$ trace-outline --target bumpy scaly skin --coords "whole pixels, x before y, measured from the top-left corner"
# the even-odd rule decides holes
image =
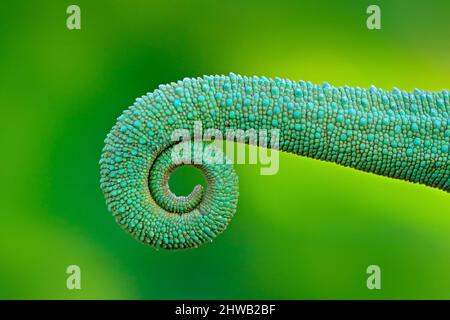
[[[171,134],[177,127],[193,131],[194,121],[202,121],[205,128],[216,128],[223,132],[227,129],[280,129],[280,150],[327,161],[382,175],[419,183],[450,191],[449,147],[450,141],[449,92],[445,90],[433,93],[417,90],[413,93],[395,89],[389,92],[373,87],[366,89],[347,87],[337,88],[327,84],[318,85],[281,79],[270,80],[264,77],[244,77],[231,74],[227,76],[206,76],[161,86],[153,92],[141,97],[119,117],[116,124],[107,136],[100,162],[101,170],[101,185],[108,207],[120,225],[141,242],[165,249],[177,249],[194,247],[211,240],[225,229],[236,210],[238,195],[237,177],[230,163],[211,165],[196,165],[206,174],[207,186],[205,191],[199,186],[187,197],[178,197],[171,193],[168,186],[168,177],[175,167],[170,156],[173,145]]]

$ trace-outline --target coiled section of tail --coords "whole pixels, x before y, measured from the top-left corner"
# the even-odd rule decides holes
[[[206,179],[206,189],[198,184],[189,196],[178,196],[171,192],[169,185],[169,177],[173,170],[186,163],[174,160],[177,149],[184,142],[174,142],[170,135],[177,129],[193,134],[193,124],[191,112],[197,114],[200,110],[193,111],[189,108],[182,109],[179,100],[173,99],[177,85],[173,84],[168,86],[163,86],[154,92],[137,99],[135,104],[123,113],[107,136],[100,161],[101,173],[100,184],[109,209],[121,227],[138,240],[153,247],[172,250],[195,247],[212,240],[225,229],[236,211],[238,196],[238,178],[230,161],[216,161],[224,158],[222,151],[202,142],[202,161],[193,165],[203,172]],[[184,91],[183,98],[190,97],[189,91]],[[183,87],[183,83],[178,83],[178,87]]]

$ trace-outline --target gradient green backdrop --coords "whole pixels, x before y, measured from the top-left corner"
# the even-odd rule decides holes
[[[120,229],[107,210],[99,185],[99,158],[105,136],[121,112],[133,102],[134,98],[154,89],[160,84],[205,74],[227,74],[260,75],[365,87],[374,84],[385,89],[450,89],[450,34],[448,1],[244,1],[24,1],[3,1],[0,13],[0,85],[1,105],[0,298],[110,299],[231,298],[450,298],[450,194],[426,187],[384,178],[323,162],[282,154],[279,174],[261,177],[258,166],[237,166],[240,182],[240,196],[237,214],[226,231],[212,243],[193,250],[174,252],[156,251],[137,242]],[[382,31],[371,31],[366,28],[366,7],[374,2],[382,7]],[[82,274],[82,291],[66,290],[66,267],[71,264],[80,265]],[[372,264],[380,265],[382,272],[382,290],[369,291],[366,287],[366,267]],[[82,30],[66,29],[66,7],[73,2],[81,7]],[[194,184],[189,174],[185,179],[176,179],[174,188],[183,189]]]

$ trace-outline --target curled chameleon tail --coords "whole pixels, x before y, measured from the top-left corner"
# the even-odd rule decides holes
[[[367,89],[347,87],[334,87],[328,84],[316,85],[309,82],[296,82],[277,78],[273,80],[262,77],[246,77],[232,74],[228,76],[206,76],[161,86],[156,90],[139,98],[129,109],[125,110],[107,136],[100,161],[101,173],[100,183],[109,209],[123,228],[141,242],[164,249],[178,249],[194,247],[210,241],[225,229],[236,210],[238,195],[238,179],[230,163],[195,165],[205,173],[207,184],[206,191],[198,185],[188,197],[178,197],[171,192],[168,183],[169,175],[179,164],[173,163],[171,156],[177,144],[170,137],[175,129],[194,130],[194,121],[201,121],[205,127],[224,131],[228,128],[280,130],[279,150],[332,162],[381,175],[423,184],[450,192],[449,148],[450,144],[450,96],[448,91],[428,92],[418,90],[407,92],[396,89],[388,92],[374,87]]]

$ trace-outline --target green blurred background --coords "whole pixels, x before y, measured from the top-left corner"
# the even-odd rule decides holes
[[[193,250],[173,252],[156,251],[137,242],[121,230],[107,210],[99,185],[99,160],[104,138],[121,112],[139,96],[156,88],[158,84],[206,74],[226,74],[259,75],[367,87],[372,84],[385,89],[450,89],[450,34],[448,1],[241,1],[26,1],[3,1],[0,16],[1,173],[0,280],[0,298],[62,299],[121,298],[127,299],[266,298],[308,299],[325,298],[450,298],[450,195],[444,192],[291,155],[281,154],[279,174],[261,177],[258,166],[236,166],[241,183],[238,212],[227,230],[212,243]],[[382,7],[382,30],[372,32],[366,28],[366,6],[376,3]],[[66,267],[71,264],[79,265],[82,273],[82,290],[66,290]],[[81,7],[82,30],[67,30],[66,25],[66,7],[74,3]],[[381,266],[382,290],[366,289],[366,267],[372,264]],[[174,188],[182,189],[196,177],[188,174],[184,179],[174,179]]]

